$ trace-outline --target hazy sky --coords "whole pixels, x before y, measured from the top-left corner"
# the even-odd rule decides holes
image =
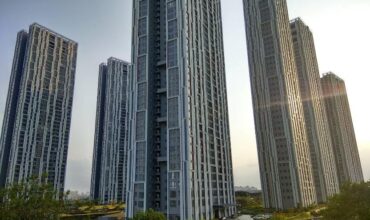
[[[27,29],[31,23],[37,22],[58,32],[78,42],[79,44],[71,133],[67,166],[66,189],[89,191],[91,171],[98,73],[98,65],[111,56],[130,61],[131,47],[131,0],[0,0],[0,124],[2,122],[17,31]],[[370,179],[370,106],[369,102],[370,88],[369,52],[370,48],[370,0],[288,0],[290,18],[300,16],[311,29],[315,38],[316,48],[321,72],[333,71],[346,81],[349,98],[365,179]],[[226,64],[234,172],[236,185],[243,185],[260,186],[251,97],[246,48],[242,0],[221,0],[222,6]]]

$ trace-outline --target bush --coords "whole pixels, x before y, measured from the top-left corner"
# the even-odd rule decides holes
[[[166,218],[162,213],[154,211],[153,209],[149,209],[148,211],[144,212],[140,212],[135,215],[133,219],[134,220],[166,220]]]
[[[346,184],[342,188],[340,194],[336,195],[330,199],[327,205],[327,209],[322,211],[323,218],[329,220],[335,219],[336,220],[346,220],[350,219],[363,220],[370,220],[370,182],[365,183]]]

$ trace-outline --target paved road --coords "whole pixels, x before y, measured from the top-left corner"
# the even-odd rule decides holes
[[[250,217],[252,216],[246,215],[244,215],[239,217],[235,220],[254,220]]]

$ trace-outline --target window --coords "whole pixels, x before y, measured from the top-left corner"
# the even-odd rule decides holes
[[[138,97],[137,106],[137,110],[144,110],[146,107],[147,88],[147,84],[146,83],[142,83],[138,85]]]
[[[262,0],[260,1],[259,2],[259,7],[262,8],[267,8],[268,6],[268,0]]]
[[[170,198],[176,198],[177,196],[177,192],[176,191],[172,191],[171,189],[170,194]]]
[[[178,129],[174,129],[176,130],[170,130],[169,133],[169,170],[180,170],[181,159],[180,156],[180,130]]]
[[[176,208],[177,206],[177,201],[175,200],[170,200],[170,207],[172,208]]]
[[[276,69],[275,56],[273,55],[265,58],[265,63],[266,71],[268,76],[271,76],[276,74]]]
[[[178,127],[179,123],[178,122],[178,98],[172,98],[168,100],[168,127],[171,128]]]
[[[148,12],[148,0],[141,0],[139,3],[139,17],[147,16]]]
[[[138,58],[137,63],[137,82],[139,83],[145,81],[146,81],[146,56],[142,56]]]
[[[135,211],[139,211],[143,210],[144,206],[143,199],[144,201],[144,194],[143,196],[144,188],[144,184],[140,183],[141,184],[135,184],[134,187],[134,195],[135,199],[134,206]]]
[[[179,77],[178,68],[172,68],[168,70],[168,81],[169,89],[168,93],[169,97],[175,96],[179,95]]]
[[[282,114],[281,110],[279,106],[278,106],[271,108],[271,115],[273,123],[273,128],[274,136],[277,137],[283,137],[284,135],[284,126],[282,121],[283,120],[282,115]]]
[[[145,54],[147,51],[147,38],[145,35],[144,37],[140,37],[139,39],[138,54],[139,55]]]
[[[147,19],[145,18],[141,18],[140,20],[139,18],[138,27],[138,36],[145,35],[147,31],[146,32],[147,28]]]
[[[145,152],[146,142],[138,142],[136,145],[136,176],[135,174],[136,181],[144,181],[145,177]]]
[[[177,37],[177,19],[175,19],[168,22],[168,39],[172,39]]]
[[[172,67],[177,66],[177,40],[171,40],[173,41],[169,41],[167,47],[168,45],[167,52],[167,61],[168,67]]]
[[[179,188],[180,176],[178,172],[171,172],[167,175],[169,175],[169,187],[171,190],[175,190]]]
[[[265,36],[270,35],[272,34],[271,23],[272,22],[266,22],[261,24],[262,35]]]
[[[176,18],[176,1],[170,1],[172,2],[168,2],[167,7],[167,19],[170,20]]]
[[[264,47],[264,51],[266,56],[273,54],[275,50],[274,49],[274,42],[272,36],[267,37],[263,38]]]
[[[270,10],[267,6],[267,8],[263,8],[263,10],[260,6],[260,18],[262,23],[270,20],[271,19]]]
[[[145,112],[139,112],[137,113],[136,122],[136,140],[141,140],[145,139],[145,126],[146,116]]]

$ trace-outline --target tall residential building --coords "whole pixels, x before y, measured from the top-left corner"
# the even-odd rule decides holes
[[[290,21],[290,26],[292,34],[295,58],[296,63],[301,95],[303,106],[306,125],[306,131],[311,154],[311,159],[317,198],[318,202],[326,202],[328,198],[339,192],[339,185],[337,177],[336,167],[326,112],[324,102],[321,98],[322,94],[319,69],[316,54],[313,36],[308,26],[299,18]]]
[[[57,192],[63,192],[64,188],[66,163],[68,148],[71,119],[74,85],[77,54],[77,43],[38,24],[34,23],[29,27],[29,34],[22,30],[18,35],[11,75],[0,145],[1,159],[1,185],[21,181],[33,176],[41,177],[43,174],[47,174],[47,182],[53,185]]]
[[[97,102],[95,134],[93,164],[92,168],[91,187],[90,193],[92,199],[97,200],[101,203],[125,202],[126,165],[127,129],[126,125],[127,113],[127,80],[129,69],[129,65],[127,62],[113,58],[109,58],[107,64],[102,63],[99,67],[99,81]]]
[[[359,154],[354,129],[346,89],[345,82],[333,73],[330,72],[325,74],[321,79],[321,81],[323,92],[323,98],[325,102],[326,110],[329,123],[335,158],[339,183],[341,185],[348,182],[363,182],[364,179]]]
[[[6,183],[7,172],[9,165],[9,158],[14,128],[17,109],[17,105],[20,93],[20,82],[22,77],[23,71],[23,65],[25,57],[24,55],[26,51],[27,45],[28,33],[25,31],[20,31],[17,36],[15,51],[8,89],[8,93],[2,129],[0,141],[0,188],[4,187]]]
[[[251,84],[257,144],[264,204],[266,208],[287,209],[297,207],[306,207],[317,202],[309,149],[305,125],[304,113],[299,88],[299,81],[295,61],[286,0],[244,0],[244,8]]]
[[[130,102],[129,157],[127,207],[127,216],[132,217],[136,212],[151,208],[164,213],[168,219],[188,220],[211,219],[235,214],[235,202],[226,87],[220,0],[209,1],[159,0],[138,0],[133,2],[133,48],[132,53],[133,71],[130,80]]]

